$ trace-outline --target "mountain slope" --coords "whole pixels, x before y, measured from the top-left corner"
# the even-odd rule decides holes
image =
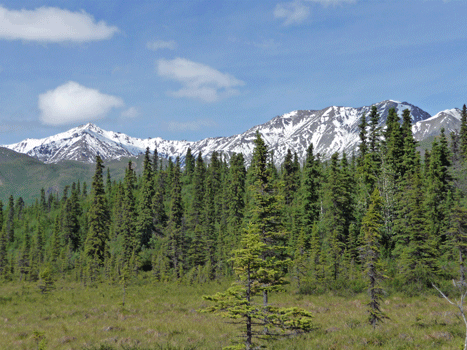
[[[243,153],[248,164],[254,147],[253,143],[256,131],[260,132],[271,150],[274,151],[274,160],[277,165],[282,163],[288,149],[297,153],[300,159],[304,157],[308,147],[312,142],[316,152],[321,153],[325,159],[335,152],[351,152],[359,142],[358,133],[358,126],[363,113],[369,114],[371,105],[358,108],[333,106],[320,110],[298,110],[276,117],[265,123],[254,127],[241,134],[228,137],[209,138],[195,142],[165,140],[159,137],[144,139],[131,137],[124,134],[103,130],[92,124],[86,124],[44,139],[28,139],[18,143],[4,146],[17,152],[28,154],[46,163],[56,163],[66,160],[73,160],[92,164],[97,154],[105,160],[116,159],[143,154],[148,146],[152,151],[156,148],[162,157],[167,158],[184,157],[189,146],[195,155],[200,152],[208,157],[215,151],[221,152],[228,160],[233,153]],[[410,103],[387,100],[375,104],[381,116],[380,126],[385,124],[389,108],[394,107],[400,116],[405,108],[410,109],[414,124],[425,121],[432,117],[428,113]],[[422,134],[436,128],[425,124],[419,128]]]
[[[441,133],[441,129],[444,128],[447,135],[452,131],[459,130],[461,123],[461,110],[456,108],[454,109],[449,109],[438,113],[432,117],[425,120],[420,121],[413,125],[412,130],[414,134],[414,138],[418,141],[424,140],[429,137],[438,135]]]

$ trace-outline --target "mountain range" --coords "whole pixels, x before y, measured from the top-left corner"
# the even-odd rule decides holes
[[[358,125],[363,114],[369,115],[372,105],[358,108],[332,106],[319,110],[297,110],[274,118],[263,124],[255,126],[241,134],[225,137],[216,137],[195,141],[181,141],[165,140],[159,137],[143,139],[129,136],[120,132],[106,131],[90,123],[76,127],[65,132],[41,139],[27,139],[17,143],[1,146],[11,150],[28,155],[44,163],[57,163],[71,160],[87,163],[93,163],[97,154],[105,160],[110,160],[136,156],[144,153],[148,146],[152,152],[156,148],[160,157],[167,158],[184,157],[189,147],[194,155],[200,154],[209,158],[214,151],[218,151],[228,159],[234,153],[243,153],[247,162],[251,159],[256,131],[260,132],[270,150],[274,151],[274,161],[277,166],[283,162],[288,149],[296,153],[302,161],[309,145],[313,143],[315,151],[320,153],[325,159],[335,152],[344,152],[351,153],[359,144]],[[390,108],[395,108],[400,118],[404,109],[410,109],[413,122],[413,130],[416,140],[420,141],[440,133],[441,128],[445,128],[447,133],[460,128],[461,111],[456,108],[443,111],[433,116],[411,103],[386,100],[375,104],[380,114],[380,126],[384,126]]]

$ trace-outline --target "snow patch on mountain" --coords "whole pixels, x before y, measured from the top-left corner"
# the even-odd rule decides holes
[[[359,142],[358,125],[363,114],[370,115],[372,105],[358,108],[337,106],[328,107],[321,110],[296,110],[274,118],[263,124],[252,127],[244,133],[227,137],[209,138],[197,141],[175,141],[165,140],[159,137],[143,139],[132,137],[122,133],[104,130],[91,123],[83,125],[53,136],[41,139],[27,139],[18,143],[4,146],[17,152],[28,154],[46,163],[55,163],[65,160],[73,160],[92,163],[98,154],[105,160],[115,159],[143,154],[148,146],[152,153],[156,149],[161,157],[174,159],[178,156],[183,159],[189,147],[194,155],[201,153],[204,157],[209,157],[215,151],[219,152],[228,160],[233,153],[243,153],[249,164],[254,148],[255,131],[259,131],[269,148],[274,154],[274,161],[277,166],[282,163],[289,148],[303,161],[308,147],[312,142],[316,153],[320,153],[323,158],[328,158],[332,153],[345,151],[349,153],[356,149]],[[401,118],[404,109],[410,109],[416,135],[424,135],[436,129],[429,120],[439,121],[448,118],[459,119],[459,110],[455,109],[441,112],[433,117],[419,108],[406,102],[387,100],[375,104],[380,114],[380,126],[384,125],[390,108],[395,108]]]
[[[461,110],[457,108],[449,109],[439,112],[435,115],[425,120],[420,121],[416,123],[412,126],[412,131],[416,140],[420,141],[428,137],[433,136],[439,135],[441,133],[441,129],[444,128],[446,135],[453,131],[460,129],[461,119]]]

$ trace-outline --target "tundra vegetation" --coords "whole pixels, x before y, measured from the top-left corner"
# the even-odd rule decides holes
[[[378,129],[379,117],[376,107],[360,121],[360,147],[355,154],[316,155],[311,144],[301,165],[298,155],[289,151],[280,169],[274,167],[273,158],[260,134],[256,135],[254,154],[248,167],[242,154],[231,154],[229,160],[215,151],[209,159],[188,150],[184,159],[162,163],[157,153],[146,152],[141,176],[136,174],[130,161],[122,181],[112,179],[98,156],[91,186],[76,181],[59,193],[42,190],[34,204],[10,196],[6,204],[0,203],[0,332],[3,346],[13,349],[220,349],[251,349],[262,347],[273,349],[348,349],[460,348],[466,336],[462,307],[452,309],[446,301],[463,300],[465,293],[465,261],[467,229],[467,110],[464,105],[461,129],[448,137],[442,132],[422,158],[412,135],[410,111],[405,110],[401,121],[393,108],[389,112],[385,129]]]

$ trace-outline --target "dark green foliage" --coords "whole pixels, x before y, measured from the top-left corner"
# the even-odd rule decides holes
[[[101,158],[97,155],[96,160],[96,169],[92,184],[91,201],[91,205],[88,214],[88,223],[89,227],[85,244],[85,254],[93,263],[93,265],[102,265],[107,253],[107,241],[109,237],[110,215],[105,194],[103,180],[103,163]]]
[[[320,293],[330,290],[343,294],[356,293],[364,289],[368,261],[360,249],[369,246],[364,234],[371,227],[381,236],[371,252],[379,265],[387,270],[388,278],[375,287],[410,293],[424,293],[435,279],[451,279],[460,261],[458,245],[462,242],[463,218],[467,195],[466,167],[461,158],[461,133],[451,137],[459,143],[450,147],[444,134],[438,136],[422,164],[411,131],[412,119],[408,110],[404,111],[402,125],[394,109],[389,110],[386,129],[380,130],[378,111],[373,107],[367,122],[362,119],[360,153],[349,158],[345,153],[322,160],[310,144],[302,169],[296,154],[290,149],[280,171],[275,168],[272,155],[260,134],[256,134],[254,155],[248,168],[242,154],[225,155],[213,152],[210,160],[187,150],[184,169],[180,160],[164,162],[147,150],[145,156],[128,165],[123,181],[113,172],[111,163],[107,168],[107,179],[103,178],[104,163],[98,158],[91,189],[79,178],[58,190],[38,191],[36,203],[24,202],[23,197],[11,196],[3,211],[0,202],[0,274],[4,280],[39,280],[41,272],[48,266],[54,279],[69,279],[88,285],[100,281],[116,283],[124,276],[128,285],[142,269],[159,281],[177,280],[181,283],[204,283],[209,279],[222,280],[235,274],[233,252],[243,247],[242,238],[246,227],[263,245],[260,258],[265,275],[258,277],[258,309],[261,325],[257,332],[267,333],[276,327],[269,298],[271,290],[281,289],[282,283],[291,281],[300,293]],[[371,194],[379,190],[382,200],[377,209],[370,210]],[[369,218],[379,214],[376,226],[369,225]],[[142,172],[136,176],[134,163]]]
[[[172,181],[172,188],[169,215],[167,227],[168,249],[168,256],[171,262],[171,266],[174,272],[178,277],[182,277],[184,255],[185,251],[185,238],[182,225],[183,221],[183,206],[181,194],[181,175],[179,157],[173,169],[171,183]]]
[[[359,136],[360,140],[359,149],[359,160],[362,164],[362,161],[365,157],[367,153],[368,149],[367,129],[368,123],[367,125],[366,115],[367,114],[363,113],[360,123],[358,126],[359,128]]]
[[[150,158],[149,147],[146,150],[143,166],[143,172],[141,182],[141,187],[138,202],[136,228],[138,235],[140,247],[148,247],[154,231],[154,227],[152,205],[154,194],[155,194],[153,177],[154,177],[152,165]]]
[[[460,142],[460,151],[461,155],[464,160],[467,159],[467,107],[464,103],[461,114],[461,126],[459,134]]]
[[[268,305],[260,307],[255,297],[261,294],[266,290],[271,290],[271,286],[268,281],[275,280],[275,288],[280,285],[283,266],[286,262],[274,259],[267,261],[263,258],[271,248],[263,242],[257,228],[250,226],[243,238],[239,249],[234,252],[234,267],[237,279],[226,292],[204,297],[204,299],[216,303],[212,306],[207,308],[203,312],[212,312],[234,320],[237,324],[241,325],[240,332],[243,344],[228,348],[239,348],[252,349],[256,348],[258,339],[270,337],[285,336],[313,330],[311,313],[300,308],[280,308]],[[262,327],[267,327],[266,333]]]
[[[370,324],[374,327],[385,318],[388,317],[381,311],[381,304],[383,292],[381,285],[383,278],[383,270],[380,258],[381,227],[383,226],[383,218],[381,214],[382,208],[382,199],[378,189],[375,189],[371,197],[371,202],[366,214],[362,221],[362,226],[363,244],[361,248],[361,256],[364,263],[364,271],[368,284],[368,290],[370,301],[368,304],[369,320]]]
[[[11,194],[9,198],[8,213],[6,225],[6,229],[7,239],[9,242],[13,242],[15,238],[14,233],[14,199],[12,195]]]
[[[311,233],[314,223],[318,220],[320,207],[319,198],[319,194],[321,186],[321,174],[320,163],[313,153],[313,144],[311,143],[307,150],[307,154],[304,166],[302,180],[302,186],[301,190],[302,196],[301,202],[302,206],[302,218],[303,216],[302,225],[304,226],[305,234],[305,239],[311,236]]]

